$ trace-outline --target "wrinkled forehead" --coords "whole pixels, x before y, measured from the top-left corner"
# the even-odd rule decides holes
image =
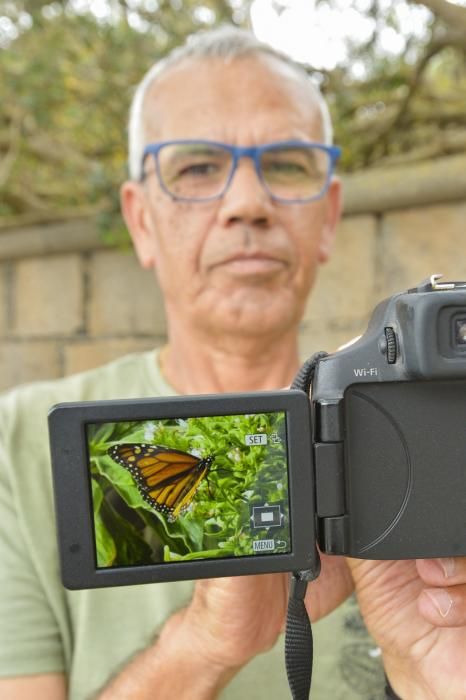
[[[208,138],[240,143],[264,142],[289,138],[305,138],[322,141],[322,118],[317,91],[308,78],[276,57],[258,54],[227,59],[212,57],[186,59],[154,80],[146,95],[143,112],[144,142],[184,138]]]

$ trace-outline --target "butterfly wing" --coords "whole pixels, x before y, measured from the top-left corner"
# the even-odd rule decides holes
[[[209,457],[202,459],[185,452],[160,446],[135,443],[114,445],[107,451],[111,458],[130,472],[135,480],[142,497],[156,510],[168,516],[170,520],[176,519],[190,504],[203,478],[209,471],[213,458]]]

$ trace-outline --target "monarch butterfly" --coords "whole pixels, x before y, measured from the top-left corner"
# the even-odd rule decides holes
[[[109,456],[116,462],[128,470],[136,481],[141,496],[156,510],[168,516],[169,521],[173,521],[188,508],[202,480],[208,473],[214,460],[213,455],[202,459],[189,453],[167,447],[140,443],[126,443],[112,446],[108,451]]]

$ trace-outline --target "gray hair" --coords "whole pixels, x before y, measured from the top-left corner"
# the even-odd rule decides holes
[[[227,24],[215,29],[203,31],[190,35],[182,46],[176,48],[150,68],[136,88],[131,105],[128,129],[129,141],[129,173],[132,180],[139,180],[141,173],[141,163],[145,142],[143,111],[145,99],[149,88],[158,77],[164,74],[187,58],[197,59],[211,57],[229,60],[251,55],[264,54],[276,58],[292,68],[295,72],[311,89],[320,111],[324,144],[331,145],[333,136],[332,123],[327,105],[315,82],[311,79],[302,66],[294,61],[285,54],[258,40],[251,32]]]

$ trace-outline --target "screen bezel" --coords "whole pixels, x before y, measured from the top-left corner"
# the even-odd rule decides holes
[[[136,584],[228,576],[318,569],[318,560],[315,542],[315,505],[310,420],[310,401],[302,391],[280,391],[251,393],[70,403],[56,405],[49,412],[49,424],[56,516],[62,580],[67,589],[75,589]],[[93,423],[148,420],[256,413],[270,413],[279,411],[285,412],[288,449],[288,477],[291,542],[291,552],[218,559],[175,562],[128,567],[96,568],[93,508],[90,485],[86,425]]]

